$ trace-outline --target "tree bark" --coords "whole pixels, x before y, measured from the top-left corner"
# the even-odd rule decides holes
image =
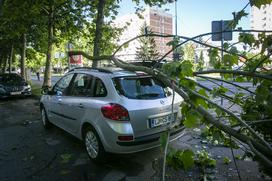
[[[11,71],[12,67],[11,67],[13,60],[13,52],[14,48],[12,43],[11,47],[9,59],[8,66],[9,64],[9,73],[11,73]]]
[[[96,57],[100,56],[100,52],[101,44],[100,42],[102,37],[102,29],[104,18],[104,14],[105,0],[99,0],[97,7],[98,13],[97,11],[96,24],[95,34],[94,41],[94,49],[93,56]],[[97,67],[98,65],[98,61],[93,61],[92,67]]]
[[[8,60],[8,55],[2,57],[4,58],[1,60],[3,60],[2,73],[5,73]]]
[[[26,35],[25,32],[22,36],[22,42],[21,57],[21,74],[22,78],[26,79],[25,67],[25,63],[26,49]]]
[[[53,46],[53,26],[54,10],[54,6],[52,1],[50,1],[50,8],[48,16],[48,43],[46,57],[46,64],[45,68],[44,77],[43,87],[51,87],[51,67]]]

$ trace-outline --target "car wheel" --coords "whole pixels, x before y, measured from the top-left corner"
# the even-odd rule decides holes
[[[84,132],[84,142],[85,148],[90,159],[96,162],[100,162],[100,163],[106,160],[106,153],[98,135],[96,131],[91,127],[87,127]]]
[[[49,121],[44,107],[42,107],[41,112],[41,117],[42,123],[45,129],[46,128],[47,129],[51,127],[51,123]]]

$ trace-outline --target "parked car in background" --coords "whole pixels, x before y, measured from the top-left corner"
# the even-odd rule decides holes
[[[172,114],[172,90],[160,81],[147,74],[140,72],[132,72],[116,68],[111,68],[95,69],[85,67],[72,69],[55,84],[52,90],[45,90],[40,102],[41,116],[44,127],[48,128],[51,123],[61,128],[71,134],[84,141],[85,147],[90,158],[96,161],[100,161],[104,159],[106,152],[119,153],[129,153],[136,152],[156,147],[160,145],[159,140],[161,133],[165,131],[171,122],[176,126],[171,133],[171,141],[181,136],[183,128],[180,121],[181,119],[180,105],[183,100],[177,93],[175,96]]]
[[[10,68],[6,68],[5,74],[6,73],[13,73],[20,74],[20,72],[21,72],[19,68],[11,67],[11,70],[8,69]]]
[[[19,75],[15,73],[3,73],[5,74],[0,74],[0,98],[3,98],[17,96],[30,96],[31,94],[31,88],[29,84]]]

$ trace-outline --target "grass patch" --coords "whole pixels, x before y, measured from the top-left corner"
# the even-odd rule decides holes
[[[41,85],[33,84],[32,82],[31,87],[32,91],[32,95],[35,97],[39,97],[37,98],[41,97]]]

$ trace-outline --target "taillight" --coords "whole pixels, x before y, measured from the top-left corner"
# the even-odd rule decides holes
[[[127,110],[127,109],[122,106],[118,104],[111,103],[103,106],[102,105],[101,111],[104,117],[112,120],[123,121],[127,121],[131,120],[129,118],[129,114]]]

